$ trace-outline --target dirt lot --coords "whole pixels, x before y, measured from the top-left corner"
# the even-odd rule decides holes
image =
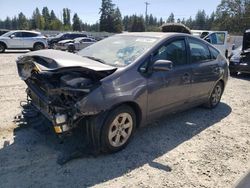
[[[250,167],[250,86],[250,76],[243,75],[237,78],[230,78],[221,104],[213,111],[201,108],[197,108],[168,117],[148,127],[139,130],[130,144],[126,149],[116,154],[96,157],[87,157],[74,160],[63,166],[58,165],[56,161],[62,145],[51,131],[41,129],[43,122],[37,123],[35,118],[31,123],[19,127],[13,122],[13,117],[20,112],[19,102],[25,99],[25,84],[18,78],[14,60],[22,53],[6,53],[0,55],[0,163],[0,187],[87,187],[91,186],[98,187],[217,187],[231,187]]]

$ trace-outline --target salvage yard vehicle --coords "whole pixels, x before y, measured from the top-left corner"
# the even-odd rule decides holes
[[[63,40],[71,40],[81,37],[88,37],[86,33],[70,32],[66,32],[68,33],[61,33],[57,35],[54,37],[49,37],[48,40],[49,48],[55,49],[53,48],[55,48],[55,44]]]
[[[227,60],[217,49],[205,41],[187,34],[175,33],[154,33],[130,33],[118,34],[98,42],[82,50],[77,54],[73,54],[55,50],[46,50],[28,53],[18,58],[17,65],[19,76],[28,85],[27,93],[32,105],[49,119],[53,124],[55,132],[62,136],[79,126],[85,127],[90,143],[101,152],[115,152],[124,148],[129,142],[136,129],[153,121],[157,118],[203,104],[209,108],[215,108],[219,103],[228,79],[228,71]]]
[[[226,31],[217,31],[199,30],[191,30],[192,34],[193,35],[201,38],[212,44],[215,47],[221,51],[225,56],[226,57],[228,57],[228,42],[227,44],[228,32]]]
[[[41,33],[33,31],[19,30],[15,30],[17,31],[10,31],[0,36],[0,53],[5,51],[7,49],[22,49],[39,50],[47,48],[48,46],[46,37],[41,34]]]
[[[78,51],[85,48],[90,45],[95,44],[93,43],[98,42],[95,39],[86,37],[79,37],[81,38],[77,38],[73,40],[64,40],[59,42],[55,45],[55,49],[57,49],[72,52]]]
[[[241,48],[236,51],[236,52],[230,59],[229,65],[230,75],[235,76],[240,72],[243,73],[250,73],[250,30],[246,30],[243,37],[243,44]]]

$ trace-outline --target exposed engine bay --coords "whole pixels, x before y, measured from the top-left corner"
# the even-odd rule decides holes
[[[80,101],[101,84],[100,80],[108,75],[112,74],[115,70],[103,70],[97,71],[77,65],[75,67],[74,62],[69,66],[61,66],[56,60],[45,57],[37,56],[26,56],[18,59],[17,64],[19,76],[24,80],[28,87],[27,92],[28,97],[34,107],[49,119],[53,123],[55,132],[60,134],[68,131],[75,127],[85,116],[77,106],[76,103]]]

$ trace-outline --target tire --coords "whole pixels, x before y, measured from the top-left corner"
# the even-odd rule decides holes
[[[224,90],[222,82],[221,81],[217,83],[213,89],[212,94],[211,92],[208,102],[204,105],[208,108],[212,109],[216,107],[217,107],[220,102],[222,94],[223,94],[223,90]]]
[[[230,76],[234,76],[234,77],[238,75],[238,72],[232,71],[230,71]]]
[[[68,48],[68,52],[74,53],[75,51],[75,46],[73,45],[69,45]]]
[[[101,133],[101,151],[105,153],[113,153],[121,150],[125,148],[129,142],[133,134],[136,127],[136,116],[134,110],[130,107],[126,105],[123,105],[117,108],[116,108],[109,113],[106,120],[103,125]]]
[[[41,43],[35,43],[33,49],[34,51],[41,50],[45,48],[43,44]]]
[[[4,52],[6,48],[4,44],[2,43],[0,43],[0,53],[3,53]]]

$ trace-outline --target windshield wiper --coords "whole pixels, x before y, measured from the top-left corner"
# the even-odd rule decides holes
[[[92,60],[97,61],[103,64],[108,64],[103,60],[95,57],[89,56],[82,56],[88,58]]]

